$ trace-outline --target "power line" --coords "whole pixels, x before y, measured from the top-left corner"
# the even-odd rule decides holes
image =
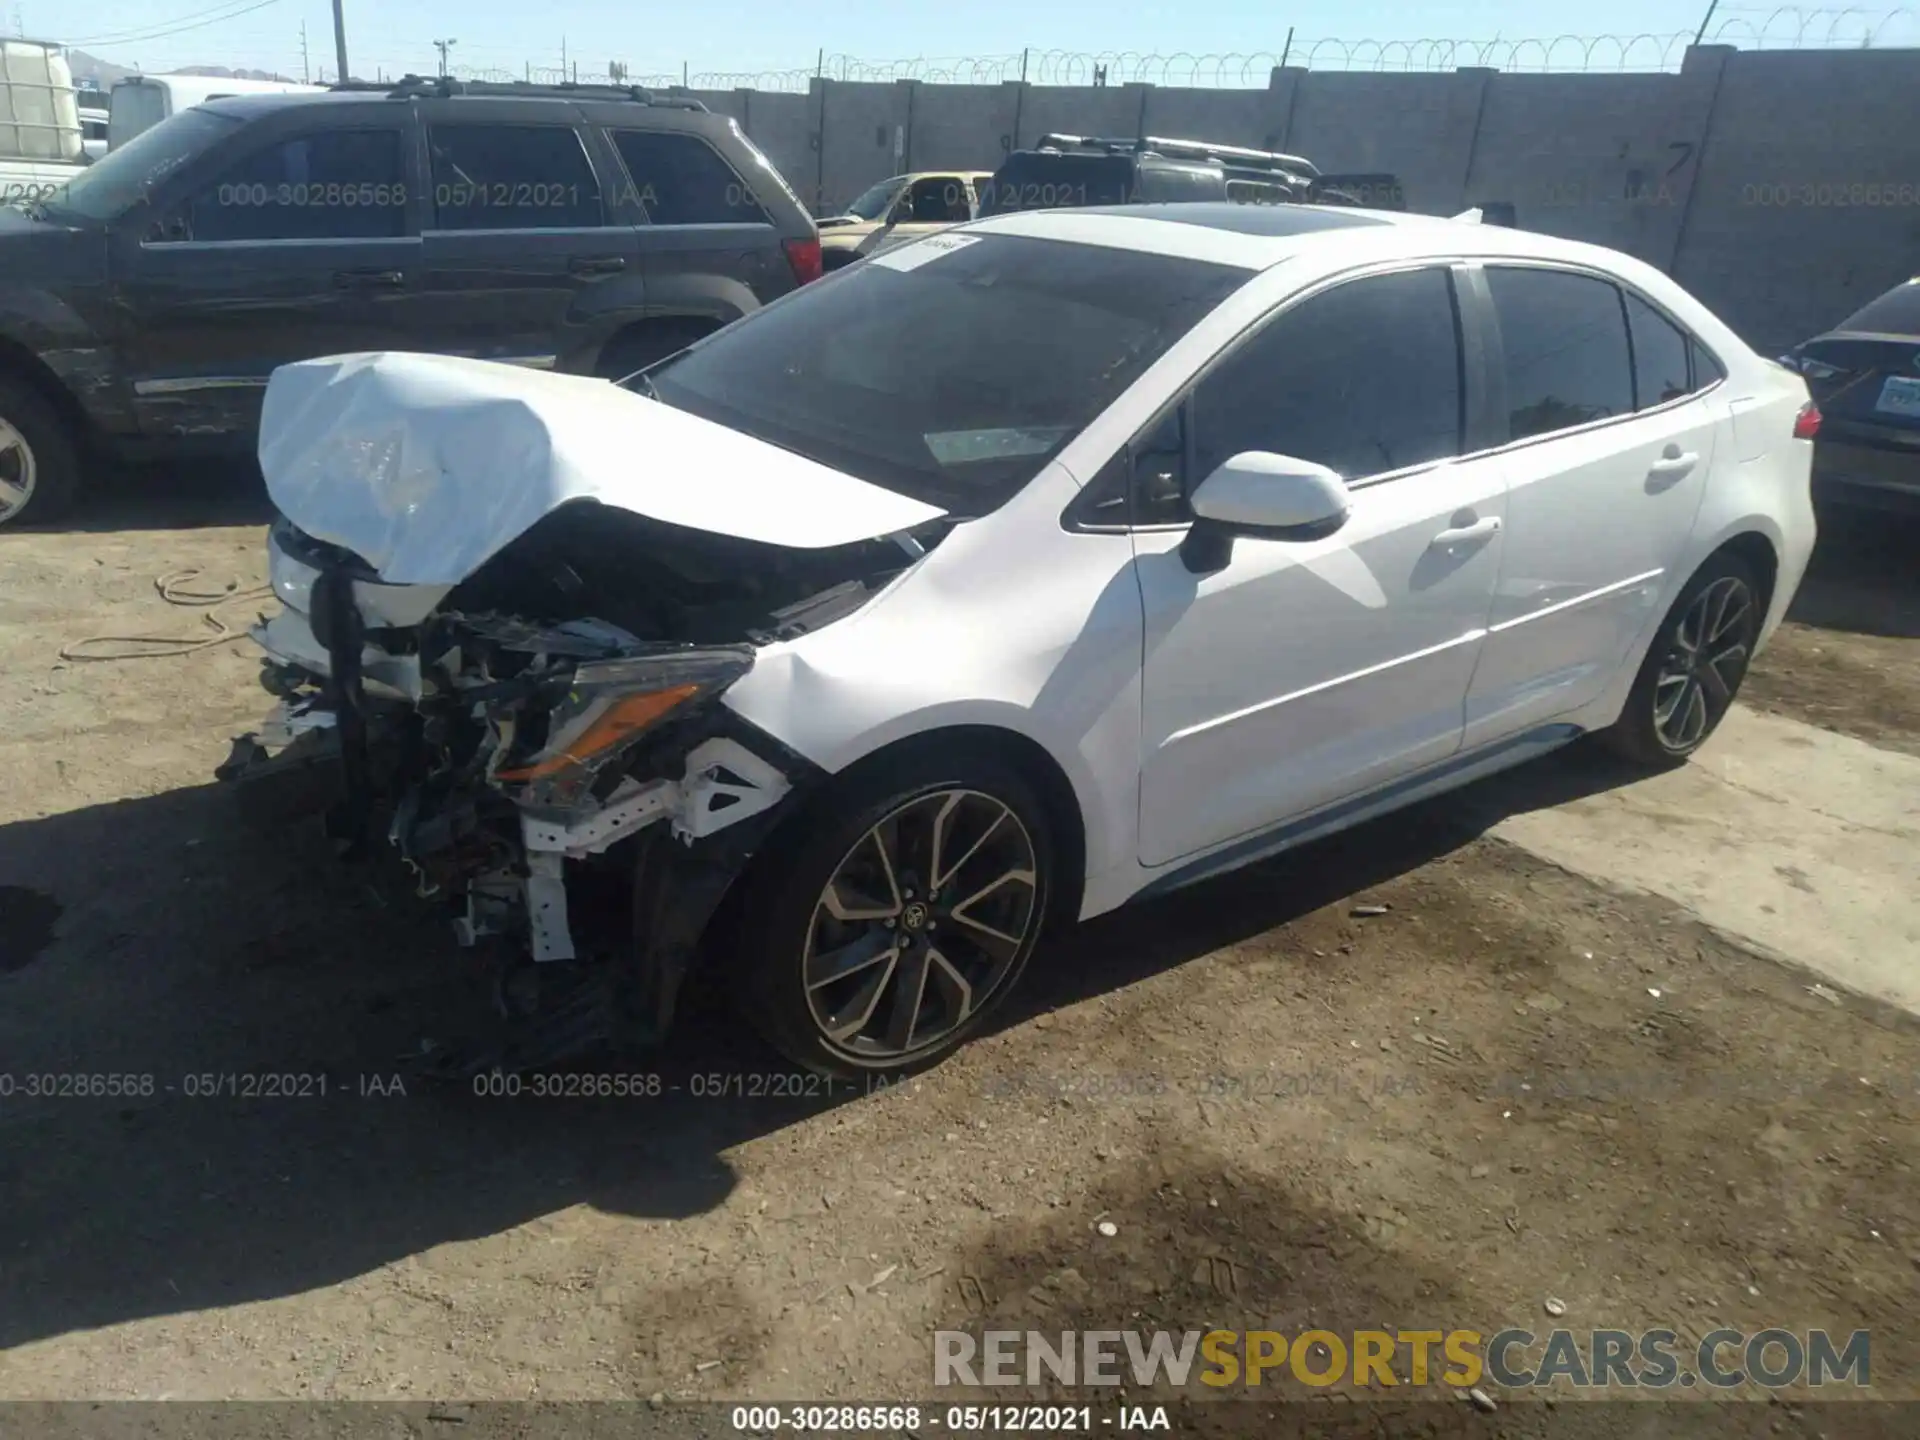
[[[225,8],[220,13],[200,12],[211,17],[186,23],[171,24],[169,28],[140,32],[96,36],[68,42],[69,46],[80,47],[95,45],[109,46],[158,40],[177,34],[230,20],[278,4],[282,0],[254,0],[238,8]]]

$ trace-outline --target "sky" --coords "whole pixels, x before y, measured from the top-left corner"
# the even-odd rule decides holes
[[[801,6],[786,0],[726,0],[722,3],[634,5],[599,0],[344,0],[349,63],[356,77],[436,70],[435,40],[451,38],[450,65],[522,75],[526,68],[576,63],[583,78],[619,60],[634,77],[707,72],[749,73],[811,70],[820,52],[873,62],[1067,52],[1256,56],[1278,54],[1293,26],[1296,52],[1308,41],[1512,40],[1527,37],[1690,34],[1699,28],[1708,0],[1619,0],[1585,5],[1562,0],[1458,0],[1420,5],[1407,0],[1299,0],[1288,6],[1233,0],[1125,5],[1091,0],[969,0],[966,4],[903,0],[838,0]],[[305,73],[333,75],[334,43],[330,0],[100,0],[83,7],[66,0],[0,0],[0,23],[6,31],[73,45],[108,61],[159,71],[193,63],[274,70],[298,79]],[[1920,44],[1920,5],[1881,0],[1843,19],[1844,0],[1801,6],[1822,36],[1837,19],[1849,40],[1865,25],[1894,14],[1884,43]],[[1793,19],[1767,21],[1778,5],[1722,3],[1713,25],[1765,29],[1768,44],[1792,43]],[[1260,75],[1273,60],[1261,58],[1246,69]]]

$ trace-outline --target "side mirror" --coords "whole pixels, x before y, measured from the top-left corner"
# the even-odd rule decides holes
[[[1189,498],[1195,520],[1181,549],[1190,569],[1200,574],[1222,568],[1230,558],[1235,537],[1301,541],[1323,538],[1339,529],[1350,513],[1350,494],[1342,478],[1329,467],[1295,457],[1251,450],[1231,456],[1200,482]]]

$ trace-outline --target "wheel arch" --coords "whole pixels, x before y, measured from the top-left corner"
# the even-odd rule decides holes
[[[1047,927],[1052,928],[1077,918],[1086,879],[1087,853],[1087,824],[1081,798],[1068,772],[1043,743],[1021,730],[988,721],[958,721],[903,735],[875,746],[833,773],[828,782],[781,823],[776,835],[801,828],[802,817],[830,801],[839,783],[916,754],[965,752],[993,757],[1011,766],[1035,791],[1053,828],[1057,881],[1048,900]]]
[[[73,391],[52,368],[28,346],[10,335],[0,331],[0,378],[14,380],[31,388],[66,422],[75,443],[84,441],[94,434],[93,420]]]

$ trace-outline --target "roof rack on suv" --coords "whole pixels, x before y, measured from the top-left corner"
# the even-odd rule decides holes
[[[1300,156],[1208,142],[1149,136],[1130,138],[1094,137],[1049,133],[1040,138],[1038,149],[1098,149],[1110,152],[1153,153],[1171,158],[1210,159],[1237,166],[1257,166],[1285,170],[1307,179],[1317,178],[1321,172],[1310,161]]]
[[[451,77],[430,77],[408,74],[396,82],[347,81],[330,84],[330,90],[383,94],[390,98],[450,98],[454,96],[560,98],[628,101],[649,105],[707,112],[705,104],[677,85],[662,93],[644,87],[574,83],[540,84],[525,81],[497,82],[464,81]]]

